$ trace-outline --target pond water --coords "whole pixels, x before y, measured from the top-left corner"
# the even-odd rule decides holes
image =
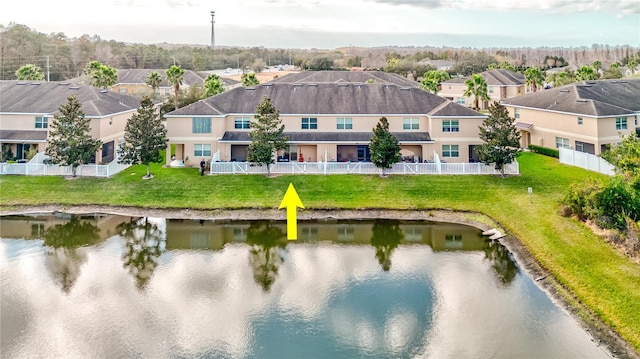
[[[600,358],[609,357],[567,313],[553,303],[531,278],[521,271],[503,246],[487,241],[476,228],[455,224],[392,220],[358,221],[324,220],[298,223],[298,241],[286,241],[286,222],[170,220],[97,214],[80,216],[58,213],[42,215],[0,217],[1,318],[1,353],[3,358],[370,358]]]

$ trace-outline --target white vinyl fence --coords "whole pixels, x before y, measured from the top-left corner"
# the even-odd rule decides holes
[[[72,166],[63,166],[48,164],[45,163],[46,156],[42,153],[39,153],[27,163],[0,163],[0,174],[5,175],[25,175],[48,176],[72,176]],[[97,165],[93,164],[81,165],[76,168],[76,176],[95,177],[109,177],[131,166],[120,164],[115,160],[106,165]]]
[[[381,170],[370,162],[279,162],[270,166],[271,174],[380,174]],[[500,171],[495,170],[494,166],[488,166],[481,163],[443,163],[438,161],[433,163],[398,163],[386,170],[386,174],[458,174],[500,175]],[[210,174],[267,174],[267,166],[253,166],[247,162],[212,162]],[[505,166],[505,175],[519,175],[519,166],[517,161]]]
[[[561,163],[583,168],[589,170],[609,175],[611,176],[615,174],[615,167],[600,157],[595,155],[577,151],[566,148],[559,148],[559,159]]]

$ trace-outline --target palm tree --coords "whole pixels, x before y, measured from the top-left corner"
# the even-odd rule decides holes
[[[544,77],[540,68],[534,66],[529,68],[525,70],[525,81],[527,86],[531,86],[533,92],[536,92],[539,85],[542,85],[544,81]]]
[[[28,64],[19,68],[15,73],[18,80],[35,81],[42,80],[44,79],[44,75],[39,67],[33,64]]]
[[[451,79],[449,75],[446,71],[440,70],[431,70],[424,73],[423,78],[419,86],[424,90],[435,94],[439,91],[439,87],[441,82]]]
[[[221,93],[225,91],[223,82],[221,80],[216,74],[209,74],[205,80],[203,84],[203,89],[202,98],[207,98]]]
[[[463,95],[468,97],[473,96],[474,98],[474,109],[479,110],[479,100],[484,100],[486,101],[490,99],[488,95],[488,88],[487,84],[485,80],[482,76],[477,74],[473,74],[472,77],[466,80],[465,84],[467,87]]]
[[[593,62],[591,66],[598,72],[599,72],[600,68],[601,70],[602,65],[601,61],[597,60]]]
[[[157,90],[162,82],[162,79],[158,72],[154,71],[150,73],[145,82],[148,85],[153,88],[154,95],[156,94]]]
[[[174,103],[176,111],[179,107],[178,98],[180,87],[182,84],[185,71],[182,67],[176,65],[172,65],[166,72],[166,77],[168,82],[173,85],[174,89]]]
[[[596,80],[600,77],[599,73],[597,73],[593,67],[585,65],[576,71],[576,79],[579,81],[583,81]]]

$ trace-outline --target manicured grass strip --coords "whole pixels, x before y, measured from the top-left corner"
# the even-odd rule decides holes
[[[396,209],[448,209],[480,212],[489,216],[522,241],[539,261],[544,266],[583,303],[596,313],[640,352],[640,267],[621,255],[577,221],[559,215],[558,206],[570,183],[598,174],[559,164],[556,159],[525,152],[519,159],[522,176],[504,178],[485,176],[393,176],[386,178],[363,175],[303,175],[268,178],[258,175],[221,175],[201,177],[196,168],[167,168],[152,166],[155,179],[141,180],[146,168],[138,165],[109,179],[82,178],[70,180],[57,177],[0,176],[0,206],[61,204],[66,205],[106,205],[154,208],[277,208],[289,183],[293,183],[306,208],[325,209],[350,209],[373,208]],[[529,202],[528,187],[533,187],[532,203]]]

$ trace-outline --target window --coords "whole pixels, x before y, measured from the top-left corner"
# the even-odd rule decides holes
[[[514,115],[515,119],[520,119],[520,112],[519,108],[515,108],[514,111]]]
[[[301,128],[304,129],[317,129],[317,118],[302,118],[301,124]]]
[[[569,139],[566,138],[556,137],[556,148],[570,148]]]
[[[211,118],[205,117],[194,117],[192,120],[192,133],[211,133]]]
[[[625,117],[617,117],[616,120],[616,130],[622,130],[627,129],[627,118]]]
[[[353,128],[352,125],[352,118],[337,118],[337,129],[340,130],[349,130]]]
[[[234,126],[235,129],[249,129],[250,127],[251,118],[247,117],[236,117],[234,121],[235,121]]]
[[[194,147],[194,156],[196,157],[200,157],[204,156],[207,157],[211,156],[211,151],[212,145],[210,144],[195,144]]]
[[[578,117],[577,120],[578,125],[583,125],[583,119],[582,117]]]
[[[457,98],[456,99],[456,103],[461,105],[465,105],[465,98],[463,97],[459,97]]]
[[[406,130],[418,130],[419,128],[419,123],[417,118],[404,118],[403,121],[403,129]]]
[[[127,89],[125,88],[119,88],[119,93],[122,94],[127,94]]]
[[[442,148],[442,156],[445,157],[459,157],[459,145],[443,145]]]
[[[494,91],[493,87],[489,87],[489,94],[492,94]]]
[[[41,116],[39,116],[35,118],[35,128],[48,128],[48,118]]]
[[[442,123],[442,131],[445,132],[459,132],[459,120],[443,120]]]

